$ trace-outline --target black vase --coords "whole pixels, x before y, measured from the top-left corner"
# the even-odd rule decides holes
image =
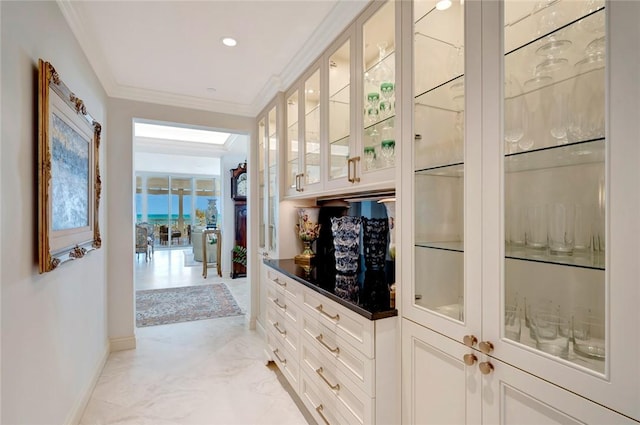
[[[377,271],[384,270],[387,249],[389,228],[387,219],[374,219],[363,217],[363,246],[365,265],[368,270]]]

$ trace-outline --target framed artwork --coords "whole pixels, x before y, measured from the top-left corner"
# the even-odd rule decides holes
[[[101,127],[86,110],[84,103],[69,90],[51,64],[40,59],[38,66],[38,114],[39,120],[38,163],[38,261],[40,273],[50,272],[63,263],[72,260],[83,258],[87,252],[101,247],[98,212],[101,192],[101,184],[99,168],[99,150]]]

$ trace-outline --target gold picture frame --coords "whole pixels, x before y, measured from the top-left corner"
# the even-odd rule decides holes
[[[50,272],[63,263],[72,260],[83,258],[87,252],[101,247],[99,223],[99,207],[101,192],[101,183],[99,165],[99,152],[101,125],[88,113],[82,100],[76,97],[62,81],[52,65],[40,59],[38,65],[38,117],[39,121],[38,160],[38,261],[40,273]]]

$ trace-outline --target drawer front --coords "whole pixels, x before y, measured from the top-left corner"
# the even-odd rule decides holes
[[[273,361],[274,361],[282,373],[296,392],[299,391],[299,365],[296,356],[289,352],[280,342],[271,330],[267,330],[266,333],[267,345]]]
[[[353,312],[333,301],[308,288],[304,288],[303,293],[303,301],[304,309],[310,316],[315,317],[322,323],[350,344],[370,358],[374,357],[373,339],[374,323],[371,321]]]
[[[273,283],[273,285],[277,287],[286,294],[287,298],[291,299],[291,302],[301,305],[302,294],[301,296],[303,285],[290,278],[289,278],[278,272],[268,267],[267,272],[267,277],[269,281]]]
[[[266,291],[266,295],[267,303],[272,302],[275,300],[279,300],[279,303],[284,304],[285,302],[285,296],[283,291],[271,282],[267,280]]]
[[[339,410],[345,410],[348,414],[342,414],[346,418],[352,417],[356,423],[370,423],[370,419],[373,405],[373,399],[363,391],[360,387],[349,380],[339,369],[334,363],[327,359],[313,346],[305,341],[302,345],[300,361],[300,369],[306,373],[309,378],[314,380],[316,386],[328,393],[332,393],[337,398]]]
[[[267,305],[266,319],[266,326],[271,329],[278,340],[295,355],[300,351],[300,335],[297,324],[287,320],[285,315],[281,312],[279,308],[274,305]]]
[[[273,298],[268,298],[267,305],[276,309],[278,313],[284,316],[286,321],[291,324],[288,325],[290,329],[295,329],[299,331],[301,327],[301,311],[299,306],[292,302],[277,290],[274,289]]]
[[[303,371],[300,375],[300,390],[299,394],[304,404],[315,420],[320,425],[341,425],[347,423],[338,412],[337,406],[337,402],[334,397],[321,392],[312,379],[311,379]]]
[[[341,338],[317,320],[303,314],[302,345],[309,345],[325,356],[325,361],[329,362],[336,368],[359,386],[364,392],[371,396],[375,395],[374,371],[375,365],[375,360],[368,358],[348,344]]]

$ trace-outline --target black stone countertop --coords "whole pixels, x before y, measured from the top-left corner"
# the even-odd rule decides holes
[[[399,312],[394,308],[390,308],[390,300],[388,287],[386,283],[384,271],[371,271],[358,274],[356,278],[359,288],[357,300],[345,299],[335,294],[335,281],[336,273],[324,270],[320,267],[314,267],[308,275],[301,266],[295,264],[294,259],[266,259],[264,263],[287,276],[368,319],[374,320],[397,316]]]

